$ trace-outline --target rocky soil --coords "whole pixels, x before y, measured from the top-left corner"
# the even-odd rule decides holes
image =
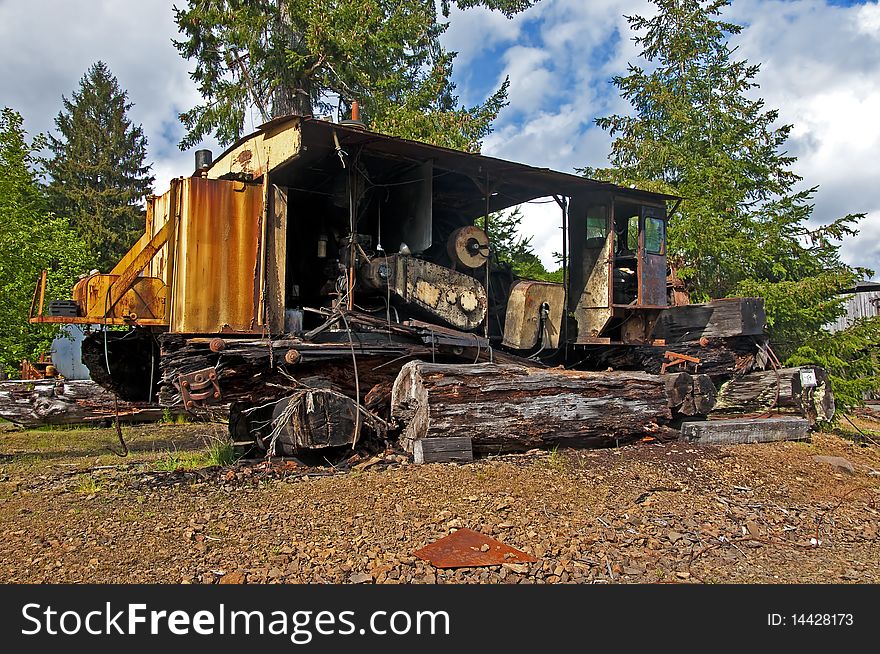
[[[0,582],[273,583],[750,583],[877,582],[880,578],[880,446],[817,433],[811,443],[784,443],[715,447],[649,442],[607,450],[542,452],[485,458],[469,465],[438,464],[415,466],[393,452],[350,467],[309,468],[292,461],[241,461],[230,467],[166,471],[169,454],[200,450],[216,428],[204,425],[134,427],[127,435],[133,454],[122,460],[106,451],[115,437],[111,430],[0,433]],[[539,562],[442,571],[413,556],[414,551],[462,526],[474,529],[534,555]]]

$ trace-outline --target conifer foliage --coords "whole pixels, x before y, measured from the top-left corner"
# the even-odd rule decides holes
[[[766,108],[764,100],[757,96],[759,66],[737,58],[727,40],[743,28],[720,18],[730,0],[652,0],[658,11],[650,16],[628,16],[643,63],[628,65],[627,74],[612,78],[622,97],[631,104],[632,113],[599,118],[596,123],[613,137],[609,168],[582,170],[590,176],[680,196],[683,202],[670,221],[668,254],[695,301],[727,296],[759,296],[765,299],[771,338],[779,354],[799,365],[809,360],[829,366],[837,390],[845,391],[846,403],[856,402],[862,392],[878,386],[877,347],[880,342],[880,325],[860,325],[842,334],[831,335],[825,326],[844,313],[842,292],[872,271],[846,266],[839,257],[841,240],[856,234],[856,227],[863,214],[856,213],[832,219],[814,217],[812,200],[817,187],[805,187],[792,168],[796,160],[784,148],[793,126],[779,123],[779,111]],[[866,352],[859,366],[844,366],[839,352]]]
[[[98,61],[90,67],[81,80],[78,90],[69,98],[62,97],[63,108],[55,119],[58,135],[49,137],[49,146],[53,155],[45,164],[51,179],[49,190],[52,206],[57,214],[66,217],[88,248],[94,265],[103,272],[108,272],[142,234],[144,225],[143,199],[150,193],[154,178],[150,173],[151,166],[145,164],[147,141],[141,126],[134,126],[127,115],[133,104],[105,63]]]
[[[189,0],[184,9],[175,9],[175,18],[183,38],[175,44],[182,56],[196,63],[192,75],[205,101],[180,116],[188,131],[180,147],[193,146],[212,133],[224,146],[238,139],[246,128],[249,109],[254,108],[262,121],[289,114],[327,114],[339,106],[347,114],[353,100],[359,101],[372,130],[473,151],[490,130],[492,122],[507,100],[507,81],[482,104],[472,107],[460,106],[451,77],[454,53],[445,50],[438,39],[448,26],[439,18],[436,0]],[[481,5],[509,17],[533,4],[532,0],[444,0],[438,5],[441,13],[447,15],[452,4],[464,9]]]

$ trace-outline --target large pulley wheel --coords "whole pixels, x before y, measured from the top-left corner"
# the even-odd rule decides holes
[[[451,235],[447,243],[447,251],[452,261],[456,267],[460,266],[471,269],[480,268],[488,261],[490,249],[488,236],[485,231],[475,226],[470,225],[455,230]]]

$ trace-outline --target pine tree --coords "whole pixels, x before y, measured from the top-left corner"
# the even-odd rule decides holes
[[[549,272],[535,253],[532,246],[532,236],[525,237],[521,235],[521,224],[523,216],[520,206],[510,211],[501,211],[490,214],[489,227],[494,257],[496,261],[510,265],[511,269],[516,276],[521,279],[556,282],[562,282],[562,268]],[[484,219],[478,219],[477,225],[485,229],[485,223]]]
[[[797,353],[801,364],[812,346],[816,364],[844,338],[856,338],[846,349],[877,347],[880,329],[864,328],[843,336],[831,336],[824,327],[843,313],[841,292],[872,271],[846,266],[839,257],[840,240],[856,233],[855,226],[864,214],[850,214],[819,227],[809,227],[816,187],[798,190],[801,179],[791,169],[796,160],[783,150],[793,126],[777,124],[779,115],[754,94],[759,66],[735,58],[727,39],[743,28],[719,18],[729,0],[652,0],[659,10],[653,17],[627,17],[647,66],[629,65],[627,74],[611,80],[633,109],[633,115],[616,115],[596,120],[613,138],[609,169],[583,169],[586,174],[619,183],[678,195],[684,199],[669,224],[669,256],[696,301],[732,295],[765,297],[771,339],[782,357]],[[862,369],[849,381],[867,390],[877,379]],[[843,388],[844,376],[835,377],[835,387]],[[837,367],[840,376],[853,372]]]
[[[133,126],[127,114],[133,105],[106,65],[100,61],[90,67],[70,99],[62,97],[63,108],[54,121],[60,135],[50,136],[49,145],[54,156],[46,164],[51,180],[49,191],[55,213],[65,216],[87,246],[97,267],[107,273],[141,235],[144,223],[143,198],[150,193],[154,178],[150,173],[151,165],[145,165],[147,141],[141,126]]]
[[[42,269],[48,269],[47,298],[67,298],[76,275],[86,270],[86,251],[65,220],[50,213],[45,188],[41,183],[40,161],[37,154],[47,143],[40,134],[28,142],[21,115],[9,108],[4,108],[0,117],[0,299],[0,367],[13,374],[23,358],[32,359],[45,352],[57,332],[57,328],[30,325],[27,320],[33,291]]]
[[[293,113],[301,115],[332,112],[334,97],[345,114],[353,100],[359,100],[372,130],[463,149],[477,149],[506,100],[507,82],[478,107],[461,107],[450,79],[454,54],[443,49],[438,39],[448,26],[439,20],[436,0],[189,0],[185,9],[175,9],[175,19],[184,38],[175,44],[183,57],[196,61],[192,75],[206,101],[180,116],[188,131],[180,147],[190,147],[212,132],[224,146],[238,139],[244,130],[246,113],[253,106],[264,120]],[[533,4],[532,0],[455,0],[457,7],[483,6],[502,12],[509,17]],[[439,4],[442,14],[447,15],[452,2],[445,0]]]

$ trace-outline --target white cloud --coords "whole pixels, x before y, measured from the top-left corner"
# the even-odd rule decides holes
[[[542,105],[556,83],[554,75],[545,65],[550,57],[548,52],[539,48],[520,46],[515,46],[508,49],[503,56],[504,68],[500,77],[499,82],[508,76],[510,80],[510,84],[508,96],[514,109],[528,110],[528,108],[537,107]]]
[[[525,14],[520,14],[509,19],[499,13],[480,7],[463,11],[455,7],[451,8],[448,20],[450,27],[443,39],[444,46],[451,51],[457,52],[456,65],[461,68],[466,68],[484,52],[504,43],[514,43],[519,39],[524,22],[533,18],[541,9],[540,5]]]
[[[153,161],[157,192],[164,191],[171,177],[188,174],[192,166],[192,153],[181,153],[176,146],[184,131],[177,118],[178,113],[193,106],[201,98],[188,75],[189,63],[180,57],[171,40],[177,34],[172,11],[173,0],[141,0],[137,2],[120,2],[112,0],[83,0],[60,2],[49,0],[7,0],[0,4],[0,87],[4,90],[1,102],[24,114],[26,129],[32,133],[54,130],[54,119],[61,108],[61,96],[70,97],[89,66],[97,60],[104,60],[134,105],[129,115],[135,124],[142,124],[148,139],[149,159]]]
[[[880,269],[880,254],[876,245],[880,230],[880,156],[880,80],[875,73],[880,67],[880,9],[876,3],[850,7],[830,6],[820,0],[735,0],[722,17],[744,25],[744,32],[731,40],[737,56],[761,65],[758,94],[767,100],[766,107],[780,110],[780,123],[795,125],[785,149],[798,158],[795,170],[808,186],[820,186],[815,201],[814,222],[826,222],[849,213],[869,212],[858,237],[847,240],[841,252],[848,263]],[[576,0],[546,0],[535,27],[523,31],[530,36],[529,49],[545,51],[542,65],[554,75],[550,102],[535,102],[533,97],[511,94],[511,106],[502,113],[495,132],[486,139],[484,149],[494,155],[567,171],[577,166],[605,166],[611,140],[591,123],[594,117],[630,111],[608,79],[615,74],[625,74],[627,62],[638,63],[638,51],[623,15],[652,13],[655,7],[644,0],[605,0],[587,3]],[[543,243],[552,228],[530,220],[523,226],[538,229],[534,243]],[[550,248],[538,249],[545,264],[551,265]]]

